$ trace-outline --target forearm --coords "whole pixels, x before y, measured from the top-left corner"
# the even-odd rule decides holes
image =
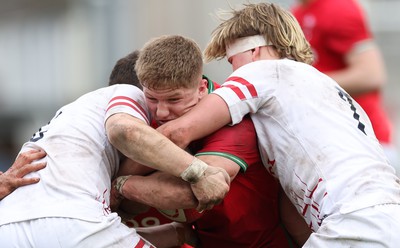
[[[154,169],[147,166],[142,165],[128,158],[125,159],[125,160],[121,162],[117,175],[117,176],[132,175],[147,175],[155,171]]]
[[[164,225],[142,228],[136,228],[137,233],[144,238],[153,244],[155,247],[162,248],[178,247],[182,244],[179,239],[178,235],[174,227],[170,224],[164,224]]]
[[[138,234],[153,244],[156,248],[163,248],[178,247],[184,244],[185,239],[185,235],[184,231],[181,231],[180,227],[173,223],[164,224],[156,226],[148,227],[142,228],[144,227],[135,228]]]
[[[191,224],[187,224],[181,223],[174,222],[157,226],[141,228],[136,228],[137,233],[149,241],[158,248],[179,247],[184,244],[186,244],[195,247],[199,247],[199,240],[195,232],[192,228]]]
[[[106,122],[106,131],[111,144],[126,156],[135,161],[160,171],[163,171],[189,182],[193,192],[199,202],[197,209],[199,211],[206,209],[210,209],[221,201],[228,191],[230,182],[229,176],[224,169],[212,167],[191,155],[177,146],[160,133],[148,126],[143,121],[126,114],[115,114],[108,118]],[[117,177],[113,182],[113,187],[118,193],[111,202],[112,208],[116,208],[121,200],[122,188],[128,177],[126,176]]]
[[[161,171],[165,171],[175,176],[179,176],[188,166],[193,161],[193,156],[178,147],[165,137],[138,119],[126,114],[117,114],[110,117],[109,118],[106,123],[107,134],[112,144],[127,157],[135,161]]]
[[[179,118],[168,122],[157,129],[160,132],[171,140],[180,147],[186,147],[190,142],[204,137],[216,131],[222,127],[230,123],[231,121],[230,113],[228,107],[223,99],[217,95],[213,94],[210,94],[205,97],[194,107],[187,113]]]
[[[123,196],[127,199],[151,206],[160,209],[186,209],[197,208],[198,202],[191,189],[190,184],[178,178],[163,172],[156,172],[147,176],[131,176],[125,183],[122,188]]]

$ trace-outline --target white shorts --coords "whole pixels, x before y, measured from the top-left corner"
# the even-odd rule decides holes
[[[121,223],[120,218],[114,213],[106,217],[100,222],[90,222],[77,219],[56,217],[43,218],[8,224],[0,226],[0,247],[4,248],[13,247],[50,247],[54,248],[63,247],[72,247],[80,248],[87,247],[122,248],[132,247],[155,248],[151,244],[139,236],[134,229],[128,227]]]
[[[335,214],[330,216],[323,220],[323,222],[317,232],[311,234],[311,235],[303,247],[310,248],[318,248],[331,247],[340,248],[344,247],[361,248],[399,247],[400,241],[400,204],[382,204],[345,214]]]

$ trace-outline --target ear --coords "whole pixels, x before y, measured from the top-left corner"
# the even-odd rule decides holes
[[[261,50],[260,47],[256,47],[251,50],[252,52],[252,61],[256,61],[260,59],[260,57],[261,53],[260,55]]]
[[[199,96],[200,99],[206,95],[208,94],[208,83],[207,79],[201,79],[201,81],[200,81],[198,86]]]

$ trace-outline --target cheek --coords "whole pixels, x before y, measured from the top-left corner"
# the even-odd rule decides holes
[[[171,116],[172,115],[176,118],[180,117],[181,116],[186,112],[184,108],[182,107],[184,106],[182,106],[176,105],[178,106],[172,106],[170,109]]]
[[[147,104],[148,109],[150,112],[152,116],[156,116],[155,115],[157,108],[157,104],[146,101],[146,106]]]

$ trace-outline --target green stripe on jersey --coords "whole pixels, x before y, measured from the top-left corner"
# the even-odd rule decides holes
[[[239,165],[240,169],[241,172],[245,172],[247,170],[248,166],[248,165],[245,161],[238,157],[234,155],[226,153],[220,152],[200,152],[202,153],[198,153],[194,156],[197,156],[195,157],[207,155],[224,157],[231,160]]]

